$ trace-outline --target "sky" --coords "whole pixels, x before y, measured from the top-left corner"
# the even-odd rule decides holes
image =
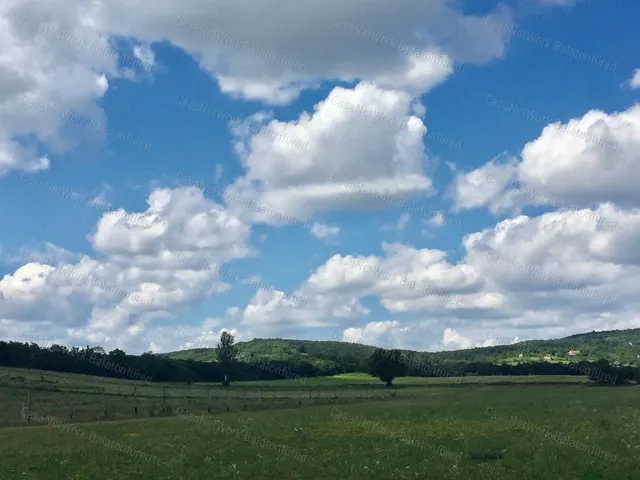
[[[567,336],[582,332],[640,327],[640,112],[639,3],[597,0],[341,1],[301,2],[278,0],[153,2],[149,0],[3,0],[0,11],[0,339],[72,346],[98,345],[135,354],[214,346],[222,331],[231,331],[238,341],[271,338],[353,341],[385,347],[440,351]]]

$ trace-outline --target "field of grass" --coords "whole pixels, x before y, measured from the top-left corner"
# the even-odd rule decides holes
[[[559,375],[553,376],[526,375],[528,376],[477,376],[455,377],[403,377],[393,380],[394,385],[401,387],[435,385],[498,384],[524,384],[559,383],[582,384],[591,383],[586,376]],[[385,388],[380,380],[364,373],[349,373],[331,376],[307,378],[302,382],[295,380],[277,380],[254,382],[242,382],[235,384],[240,387],[257,386],[299,387],[302,385],[308,387],[342,387],[346,386],[359,387],[365,386],[379,388]]]
[[[357,403],[305,406],[267,411],[231,411],[197,418],[189,416],[63,426],[0,428],[0,478],[4,480],[29,479],[273,479],[516,479],[613,480],[640,479],[637,459],[640,452],[640,389],[635,387],[606,387],[579,385],[464,385],[457,388],[436,385],[410,389],[411,396],[361,401]]]
[[[475,384],[526,384],[559,383],[573,384],[589,382],[586,377],[568,376],[540,377],[536,376],[506,377],[425,378],[409,377],[395,379],[395,389],[391,392],[382,382],[366,374],[351,374],[305,379],[304,383],[297,380],[285,380],[254,382],[235,382],[228,391],[219,384],[196,383],[191,385],[174,383],[149,383],[72,374],[0,367],[0,427],[17,426],[29,424],[29,412],[46,416],[54,416],[69,422],[77,422],[175,416],[185,411],[193,413],[213,413],[240,410],[245,411],[374,400],[391,397],[406,397],[419,394],[416,390],[429,386],[461,386]]]
[[[359,401],[386,398],[392,395],[400,396],[411,393],[402,388],[392,392],[379,382],[363,388],[340,388],[340,382],[319,386],[305,386],[294,380],[288,380],[281,384],[265,382],[238,382],[229,389],[222,388],[220,384],[197,383],[193,384],[165,383],[149,383],[72,374],[0,367],[0,427],[15,426],[29,424],[28,411],[45,416],[54,416],[68,422],[79,422],[174,416],[183,412],[210,413],[239,410],[256,410]]]

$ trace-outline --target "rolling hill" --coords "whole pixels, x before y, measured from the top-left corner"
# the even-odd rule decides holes
[[[486,362],[496,364],[541,361],[565,363],[579,361],[587,361],[594,362],[603,359],[615,364],[640,366],[640,329],[619,330],[583,333],[559,339],[526,341],[515,344],[452,351],[430,352],[402,351],[405,356],[422,362],[442,364],[461,362]],[[248,342],[241,342],[237,344],[239,360],[245,362],[252,360],[269,361],[285,361],[295,363],[310,363],[317,367],[331,368],[338,365],[347,366],[351,371],[360,370],[376,347],[361,344],[331,341],[291,340],[285,339],[255,339]],[[185,350],[161,354],[170,358],[208,362],[216,361],[215,348]]]

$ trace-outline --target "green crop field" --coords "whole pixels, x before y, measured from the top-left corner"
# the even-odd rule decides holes
[[[633,387],[605,387],[582,385],[486,385],[434,386],[406,389],[411,395],[330,404],[306,405],[259,411],[232,411],[209,415],[189,413],[170,418],[150,418],[125,421],[0,428],[0,476],[3,480],[26,479],[307,479],[577,479],[639,479],[637,460],[640,450],[640,389]],[[45,420],[37,416],[34,425]]]

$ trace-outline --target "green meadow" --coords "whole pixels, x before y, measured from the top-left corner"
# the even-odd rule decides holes
[[[234,384],[230,389],[234,396],[227,411],[226,392],[217,385],[151,385],[68,374],[0,369],[0,406],[6,427],[0,429],[0,479],[248,479],[577,479],[640,479],[637,459],[640,455],[640,388],[595,386],[578,377],[469,377],[463,382],[446,384],[456,379],[398,379],[392,392],[369,377],[355,374],[314,379],[300,388],[295,380]],[[128,410],[133,400],[138,401],[139,414],[100,419],[103,387],[115,406],[118,392],[128,398],[119,400]],[[56,412],[57,394],[95,414],[69,419],[64,408]],[[170,412],[152,412],[153,407],[160,407],[162,387],[176,407]],[[31,426],[21,414],[25,390],[32,393]],[[211,403],[199,393],[216,391]],[[33,400],[51,394],[49,405]],[[135,387],[142,394],[135,400],[129,393]],[[192,393],[185,403],[184,390]]]
[[[84,424],[75,424],[75,431],[61,426],[8,428],[0,431],[3,448],[0,460],[0,478],[55,479],[133,479],[278,478],[289,479],[484,478],[507,479],[518,478],[611,479],[640,478],[636,463],[640,441],[638,431],[640,416],[636,407],[640,399],[636,389],[561,385],[540,387],[524,386],[471,386],[460,389],[438,387],[422,390],[419,396],[354,404],[309,406],[268,411],[226,413],[199,416],[185,415],[172,418]],[[528,427],[503,421],[492,416],[496,411],[553,433],[565,435],[569,442],[547,438]]]

